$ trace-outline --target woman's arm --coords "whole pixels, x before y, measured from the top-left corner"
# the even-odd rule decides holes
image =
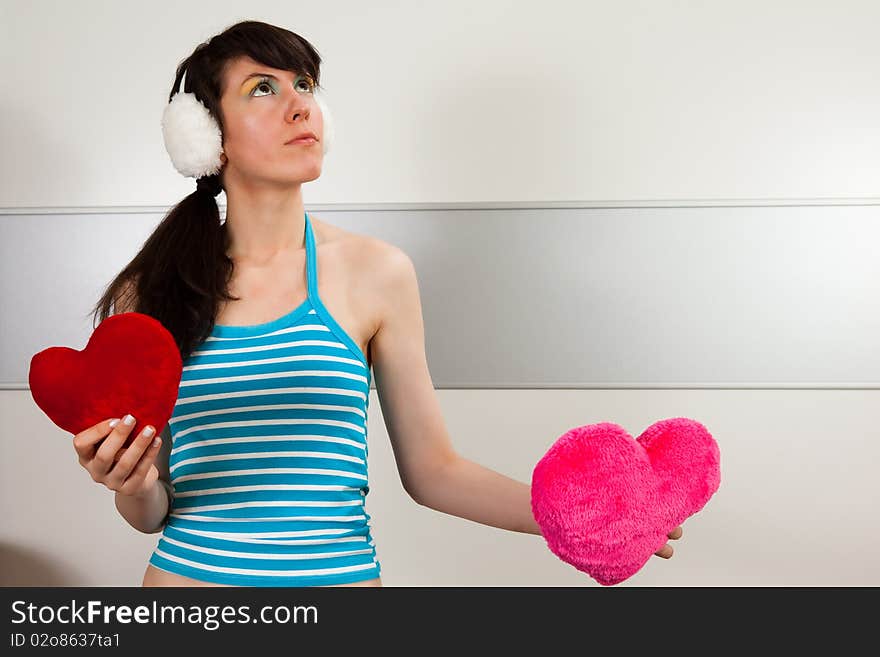
[[[420,497],[415,499],[418,503],[429,508],[487,525],[513,531],[541,535],[541,530],[533,516],[531,508],[531,485],[517,481],[465,458],[456,457],[426,477],[421,487]]]
[[[156,533],[162,530],[167,521],[173,499],[173,489],[170,483],[169,463],[171,444],[170,428],[166,425],[161,434],[162,443],[156,457],[155,466],[158,470],[159,474],[154,486],[142,496],[126,495],[116,492],[115,497],[115,507],[129,525],[144,533]]]
[[[115,497],[115,505],[120,514],[132,527],[144,533],[155,533],[163,529],[171,501],[170,485],[158,478],[154,486],[142,497],[127,495],[116,492]]]
[[[380,327],[372,341],[373,365],[378,396],[404,489],[417,503],[433,509],[495,527],[534,534],[541,533],[531,511],[530,486],[463,458],[454,450],[445,425],[427,365],[424,347],[424,331],[417,277],[412,261],[404,252],[392,245],[383,245],[385,251],[377,256],[381,292],[379,296],[384,300]]]

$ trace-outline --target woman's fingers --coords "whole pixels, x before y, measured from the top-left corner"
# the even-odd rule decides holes
[[[668,559],[672,556],[674,551],[672,547],[667,543],[658,551],[654,553],[655,555],[663,558]]]
[[[160,447],[156,445],[151,444],[128,477],[118,489],[118,492],[127,495],[138,495],[150,490],[159,476],[158,468],[154,464]]]
[[[73,442],[74,449],[78,455],[80,464],[84,466],[94,458],[97,443],[104,439],[111,431],[110,423],[112,420],[108,419],[93,426],[86,430],[81,432],[74,437]]]
[[[112,490],[121,490],[128,479],[136,478],[138,474],[138,468],[140,468],[140,475],[143,480],[158,451],[159,445],[152,445],[157,441],[153,427],[147,426],[123,452],[105,478],[105,485]],[[143,482],[133,482],[133,485],[128,487],[138,489]],[[145,467],[139,467],[145,462]]]
[[[88,468],[97,482],[101,479],[113,468],[116,454],[124,443],[134,426],[136,420],[129,413],[122,421],[118,422],[111,432],[99,446]]]
[[[137,421],[129,414],[124,419],[106,420],[74,436],[74,447],[80,463],[90,474],[95,482],[104,484],[109,489],[129,495],[138,495],[151,489],[159,474],[158,469],[154,464],[161,445],[161,439],[155,436],[155,427],[147,426],[127,447],[123,447]]]
[[[670,546],[667,542],[661,549],[654,553],[657,556],[668,559],[673,555],[674,551],[671,545]],[[666,535],[669,539],[676,540],[680,538],[683,532],[681,526],[678,526]]]

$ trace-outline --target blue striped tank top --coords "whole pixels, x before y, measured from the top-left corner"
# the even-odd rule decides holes
[[[148,563],[162,570],[203,581],[237,586],[315,586],[350,583],[377,577],[381,574],[364,502],[369,491],[367,471],[367,418],[371,373],[361,349],[332,317],[318,296],[316,252],[310,218],[305,214],[305,235],[308,296],[302,304],[285,315],[267,323],[248,326],[214,325],[211,334],[184,362],[178,397],[168,424],[172,442],[169,464],[174,496],[166,526]]]

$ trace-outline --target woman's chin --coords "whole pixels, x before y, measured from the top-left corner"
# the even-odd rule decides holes
[[[306,173],[304,177],[301,180],[301,182],[307,182],[315,180],[320,177],[322,171],[322,167],[321,163],[318,163],[317,166],[313,167],[310,172]]]

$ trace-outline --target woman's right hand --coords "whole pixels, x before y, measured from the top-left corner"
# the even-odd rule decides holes
[[[112,420],[105,420],[75,435],[73,443],[79,458],[79,462],[90,474],[93,480],[120,494],[136,497],[144,497],[151,491],[159,476],[159,471],[155,464],[162,438],[153,437],[154,427],[148,426],[131,443],[127,448],[120,449],[128,437],[135,423],[135,419],[127,414],[128,425],[125,421],[116,421],[115,427],[111,427]]]

